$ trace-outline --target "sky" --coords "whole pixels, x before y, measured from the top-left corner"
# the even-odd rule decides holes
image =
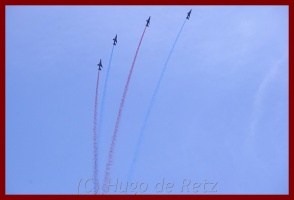
[[[92,194],[93,160],[93,115],[98,62],[102,58],[103,68],[100,74],[99,94],[102,94],[114,36],[118,35],[113,54],[104,106],[103,122],[98,149],[98,178],[101,186],[116,118],[123,92],[139,41],[144,30],[147,18],[151,16],[150,26],[146,30],[137,58],[123,109],[112,165],[110,194],[289,194],[288,146],[289,106],[288,98],[289,64],[288,6],[6,6],[6,174],[6,194]],[[133,172],[132,185],[126,178],[131,166],[143,121],[164,65],[187,14],[192,9],[191,17],[186,21],[166,68],[148,120]],[[98,116],[101,104],[101,95],[98,95]]]

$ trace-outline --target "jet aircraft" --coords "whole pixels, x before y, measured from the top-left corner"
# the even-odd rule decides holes
[[[113,40],[113,42],[114,40],[113,45],[116,45],[117,41],[117,33],[115,37]]]
[[[149,27],[150,20],[150,16],[147,21],[146,19],[147,22],[146,27]]]
[[[189,20],[192,9],[187,13],[187,15],[186,19],[188,19]]]
[[[96,65],[100,67],[99,68],[98,70],[102,70],[100,69],[104,67],[102,65],[101,58],[99,64]]]

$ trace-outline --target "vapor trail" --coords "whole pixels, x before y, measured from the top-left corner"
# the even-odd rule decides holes
[[[107,183],[108,179],[109,181],[110,172],[113,160],[113,156],[116,140],[121,117],[122,111],[124,104],[125,100],[132,74],[134,66],[136,61],[137,55],[141,45],[142,40],[144,36],[146,29],[146,27],[145,27],[139,43],[137,48],[133,62],[129,73],[128,77],[123,94],[120,105],[117,117],[114,131],[110,148],[108,156],[108,161],[106,167],[104,180],[103,185],[103,191],[106,191]]]
[[[100,111],[99,116],[98,124],[97,141],[97,158],[99,155],[100,140],[102,127],[104,109],[104,105],[105,99],[107,88],[108,79],[110,71],[111,63],[114,50],[114,45],[113,45],[110,56],[108,67],[105,80],[104,87],[102,95]],[[97,171],[97,179],[98,181],[99,172],[98,168]]]
[[[96,87],[95,99],[94,106],[94,111],[93,128],[93,144],[94,148],[93,152],[94,156],[94,164],[93,175],[94,189],[94,193],[97,187],[97,154],[97,114],[98,96],[99,80],[100,74],[100,70],[98,70],[97,80]]]
[[[166,69],[167,65],[169,61],[175,46],[181,33],[186,21],[186,18],[184,22],[185,23],[183,23],[179,32],[175,40],[171,50],[166,61],[164,66],[161,72],[160,77],[158,81],[155,89],[152,96],[150,103],[148,107],[147,112],[144,119],[143,124],[141,128],[138,140],[133,158],[128,176],[128,181],[130,181],[132,177],[134,170],[135,165],[137,160],[140,148],[144,134],[145,130],[150,114],[159,89],[160,85],[161,82]]]

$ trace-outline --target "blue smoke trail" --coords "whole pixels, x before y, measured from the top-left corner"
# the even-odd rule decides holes
[[[113,44],[112,50],[110,56],[108,67],[105,80],[103,92],[102,97],[100,111],[98,124],[97,141],[97,151],[98,151],[100,144],[99,146],[101,133],[102,127],[103,116],[104,110],[104,105],[105,99],[107,88],[108,79],[110,71],[111,63],[114,50],[114,46]],[[96,188],[96,193],[97,191],[97,186],[96,186],[94,190],[94,192]],[[97,157],[99,157],[98,153],[97,152]],[[97,169],[97,174],[99,174],[98,171]],[[97,178],[98,180],[98,177]]]
[[[140,148],[145,130],[153,105],[161,82],[166,69],[168,63],[173,52],[175,46],[181,33],[184,26],[186,22],[186,18],[184,22],[185,23],[183,23],[179,32],[174,43],[166,61],[163,69],[161,73],[160,77],[158,81],[155,89],[153,93],[152,98],[149,105],[143,124],[141,128],[139,138],[136,147],[134,155],[130,169],[128,176],[128,181],[130,181],[132,177],[134,170],[135,165],[137,160]]]

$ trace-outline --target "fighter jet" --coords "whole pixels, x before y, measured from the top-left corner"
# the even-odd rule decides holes
[[[113,45],[116,45],[117,41],[117,33],[115,37],[113,40],[113,42],[114,40]]]
[[[102,70],[100,69],[103,68],[101,61],[101,58],[99,64],[96,65],[100,67],[99,68],[98,70]]]
[[[146,19],[147,22],[146,27],[149,27],[150,20],[150,16],[147,21]]]
[[[192,9],[187,13],[187,15],[186,19],[188,19],[189,20]]]

